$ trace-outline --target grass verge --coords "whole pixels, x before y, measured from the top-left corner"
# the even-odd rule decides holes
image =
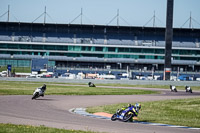
[[[12,74],[13,72],[26,73],[31,73],[31,67],[12,67]],[[7,71],[7,66],[2,66],[4,67],[0,67],[0,72],[5,71]]]
[[[46,94],[49,95],[131,95],[148,94],[152,94],[159,93],[154,91],[148,90],[143,90],[131,89],[113,88],[109,88],[103,87],[105,88],[100,87],[96,87],[80,86],[67,86],[67,84],[47,84],[47,89]],[[43,84],[42,83],[38,83],[22,82],[4,81],[0,81],[0,95],[32,95],[35,88],[39,87]]]
[[[67,130],[63,129],[51,128],[43,126],[36,127],[34,126],[26,125],[22,125],[6,124],[0,124],[0,133],[98,133],[96,132],[89,131],[73,130]]]
[[[97,84],[97,85],[101,86],[99,85],[104,86],[118,86],[127,87],[131,87],[146,88],[155,88],[166,89],[170,89],[170,86],[168,85],[133,85],[119,84]],[[200,86],[191,86],[192,90],[199,90],[200,92]],[[185,86],[177,86],[175,87],[179,90],[185,90]]]
[[[200,98],[193,98],[192,99],[188,99],[168,100],[163,101],[147,102],[143,102],[142,104],[142,108],[139,113],[138,118],[139,121],[143,121],[157,123],[169,124],[176,125],[192,127],[196,127],[200,128]],[[98,112],[105,112],[113,114],[115,113],[116,109],[119,109],[124,106],[127,106],[128,103],[120,103],[122,104],[109,105],[103,106],[91,107],[87,109],[87,112],[93,113]],[[136,103],[131,103],[134,104]]]

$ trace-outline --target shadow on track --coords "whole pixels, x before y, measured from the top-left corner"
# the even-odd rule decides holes
[[[33,100],[44,101],[55,101],[55,99],[50,99],[46,98],[48,99],[35,99]]]

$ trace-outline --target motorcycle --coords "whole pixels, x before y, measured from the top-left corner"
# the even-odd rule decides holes
[[[175,86],[170,85],[170,88],[172,92],[177,92],[177,90]]]
[[[41,86],[43,87],[37,88],[36,88],[33,94],[32,99],[32,100],[37,98],[41,96],[44,97],[44,94],[46,89],[46,85]]]
[[[135,113],[136,112],[134,106],[131,106],[129,107],[125,109],[125,108],[121,110],[117,110],[116,112],[111,118],[112,121],[119,120],[123,121],[124,122],[131,121],[134,116],[136,116]]]
[[[94,83],[90,82],[88,83],[89,87],[96,87]]]
[[[186,93],[187,92],[193,93],[192,92],[192,90],[190,86],[185,86]]]

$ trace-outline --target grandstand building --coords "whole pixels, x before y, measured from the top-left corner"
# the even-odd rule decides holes
[[[30,67],[32,59],[48,59],[48,67],[56,67],[94,68],[121,69],[127,69],[127,65],[132,70],[139,70],[143,69],[150,70],[164,70],[165,42],[165,28],[151,27],[112,26],[94,25],[63,24],[54,24],[32,23],[2,22],[0,22],[0,66],[4,66],[8,65],[24,67]],[[184,71],[200,71],[200,29],[173,28],[172,65],[172,71],[176,71],[181,68]]]

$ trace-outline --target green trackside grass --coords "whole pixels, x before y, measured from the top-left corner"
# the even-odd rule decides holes
[[[115,83],[117,84],[94,84],[98,87],[99,86],[111,86],[126,87],[131,87],[146,88],[156,88],[165,89],[169,89],[169,85],[133,85],[123,84],[119,84]],[[85,83],[58,83],[60,82],[52,83],[53,82],[49,83],[51,82],[47,83],[50,85],[56,85],[54,84],[63,85],[87,85],[87,83],[83,84]],[[22,83],[31,84],[31,83],[40,85],[43,83],[39,82],[31,82],[25,81]],[[191,86],[192,90],[199,90],[200,92],[200,86],[192,86],[192,88]],[[185,90],[185,87],[183,86],[177,86],[175,87],[179,90]],[[0,83],[3,82],[8,82],[8,83],[12,82],[15,83],[20,81],[0,81]]]
[[[35,127],[36,126],[22,125],[6,124],[0,124],[0,133],[98,133],[96,132],[89,131],[73,130],[67,130],[63,129],[51,128],[43,126]]]
[[[149,94],[153,94],[158,93],[158,92],[147,90],[126,89],[114,88],[105,88],[97,87],[79,86],[68,86],[65,84],[46,84],[47,86],[47,90],[45,94],[50,95],[130,95]],[[42,83],[19,82],[7,81],[0,81],[0,95],[32,95],[35,88],[39,87],[43,85]]]
[[[155,88],[166,89],[170,89],[170,86],[168,85],[133,85],[119,84],[97,84],[98,87],[98,85],[101,86],[99,85],[104,86],[118,86],[127,87],[131,87],[146,88]],[[192,90],[199,90],[200,92],[200,86],[191,86]],[[177,86],[175,87],[179,90],[185,90],[185,86]]]
[[[31,67],[12,67],[12,74],[15,70],[15,72],[26,73],[31,73]],[[5,71],[7,71],[7,66],[2,66],[4,67],[0,67],[0,72]]]
[[[151,122],[155,123],[159,123],[175,125],[192,127],[196,127],[200,128],[200,98],[194,98],[192,99],[187,99],[169,100],[161,101],[149,102],[145,102],[141,103],[142,107],[138,116],[138,120],[141,121]],[[100,112],[105,112],[109,113],[114,114],[116,110],[128,105],[128,103],[120,103],[122,104],[108,105],[105,106],[91,107],[86,110],[91,113]],[[132,103],[133,105],[136,103]]]

